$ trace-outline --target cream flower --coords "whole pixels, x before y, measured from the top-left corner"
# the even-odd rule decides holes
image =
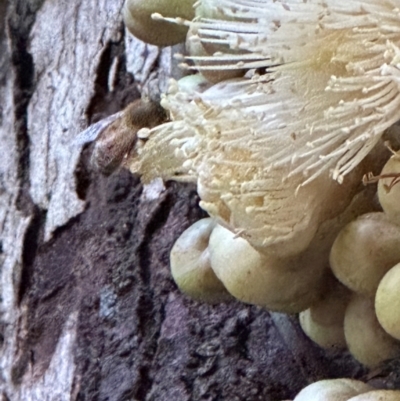
[[[400,119],[400,17],[400,0],[310,0],[228,0],[208,1],[201,5],[216,8],[217,14],[226,16],[226,20],[202,19],[186,22],[198,34],[190,39],[243,51],[243,55],[218,52],[208,58],[203,56],[200,71],[209,60],[216,69],[215,62],[221,60],[221,68],[267,69],[265,73],[220,83],[194,96],[184,92],[175,83],[163,101],[173,120],[150,131],[132,166],[132,170],[141,172],[146,180],[156,176],[197,181],[203,208],[246,239],[257,248],[280,254],[298,253],[308,246],[321,222],[341,212],[350,201],[355,184],[359,182],[358,166],[380,140],[384,130]],[[290,250],[281,248],[290,241]]]

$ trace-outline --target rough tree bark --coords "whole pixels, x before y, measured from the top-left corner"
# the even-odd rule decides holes
[[[107,178],[91,172],[87,162],[90,149],[71,145],[76,135],[90,123],[119,110],[145,91],[155,98],[166,87],[167,77],[178,74],[171,57],[173,51],[145,45],[125,33],[120,14],[123,1],[91,0],[82,1],[16,0],[8,4],[0,0],[0,255],[2,267],[0,273],[0,389],[3,400],[176,400],[230,400],[265,401],[292,398],[301,387],[319,378],[345,376],[360,377],[366,372],[345,353],[324,353],[310,343],[299,330],[295,319],[239,303],[211,306],[191,301],[178,292],[169,275],[168,255],[173,242],[185,228],[205,214],[198,207],[198,198],[193,186],[167,183],[165,191],[153,200],[144,195],[139,178],[121,170]]]

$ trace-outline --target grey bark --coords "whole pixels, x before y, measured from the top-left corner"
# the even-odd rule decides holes
[[[87,163],[91,149],[72,145],[79,132],[93,122],[120,109],[144,92],[155,98],[166,88],[168,78],[179,73],[172,59],[173,49],[148,46],[129,36],[124,30],[120,13],[123,1],[91,0],[16,0],[8,4],[0,0],[0,261],[0,390],[3,400],[177,400],[267,400],[289,399],[305,385],[320,378],[342,376],[361,377],[365,372],[347,353],[321,351],[303,336],[294,317],[273,314],[256,307],[235,303],[212,306],[191,301],[178,292],[170,276],[168,264],[169,249],[181,232],[204,214],[198,207],[198,199],[194,186],[167,183],[165,190],[155,199],[146,198],[138,178],[122,170],[106,178],[91,171]]]

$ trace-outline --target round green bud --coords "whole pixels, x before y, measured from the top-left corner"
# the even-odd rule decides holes
[[[175,18],[177,17],[188,20],[192,20],[195,14],[193,6],[195,0],[126,0],[123,9],[123,17],[126,26],[131,33],[139,39],[147,43],[159,46],[171,46],[185,41],[186,35],[188,29],[186,26],[161,20],[162,19],[152,17],[153,14],[160,14],[164,17]]]
[[[181,291],[194,299],[211,303],[216,303],[230,300],[232,299],[224,287],[211,268],[208,247],[209,238],[215,224],[212,218],[207,218],[198,221],[181,234],[171,250],[170,257],[171,272],[175,282]]]

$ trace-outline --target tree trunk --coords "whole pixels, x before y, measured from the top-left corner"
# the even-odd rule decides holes
[[[125,33],[121,18],[122,0],[53,1],[49,0],[15,0],[8,5],[0,0],[0,220],[1,225],[0,318],[0,388],[3,400],[153,400],[228,400],[265,401],[292,398],[305,385],[320,378],[344,376],[361,377],[365,372],[347,353],[323,352],[309,342],[299,329],[296,319],[237,302],[212,306],[189,300],[178,291],[169,273],[169,250],[181,232],[204,214],[199,207],[195,186],[169,183],[158,197],[148,198],[137,177],[122,169],[107,178],[92,172],[88,166],[90,147],[74,146],[74,138],[91,123],[120,109],[145,92],[155,99],[166,87],[167,78],[180,73],[172,61],[173,49],[146,45]]]

